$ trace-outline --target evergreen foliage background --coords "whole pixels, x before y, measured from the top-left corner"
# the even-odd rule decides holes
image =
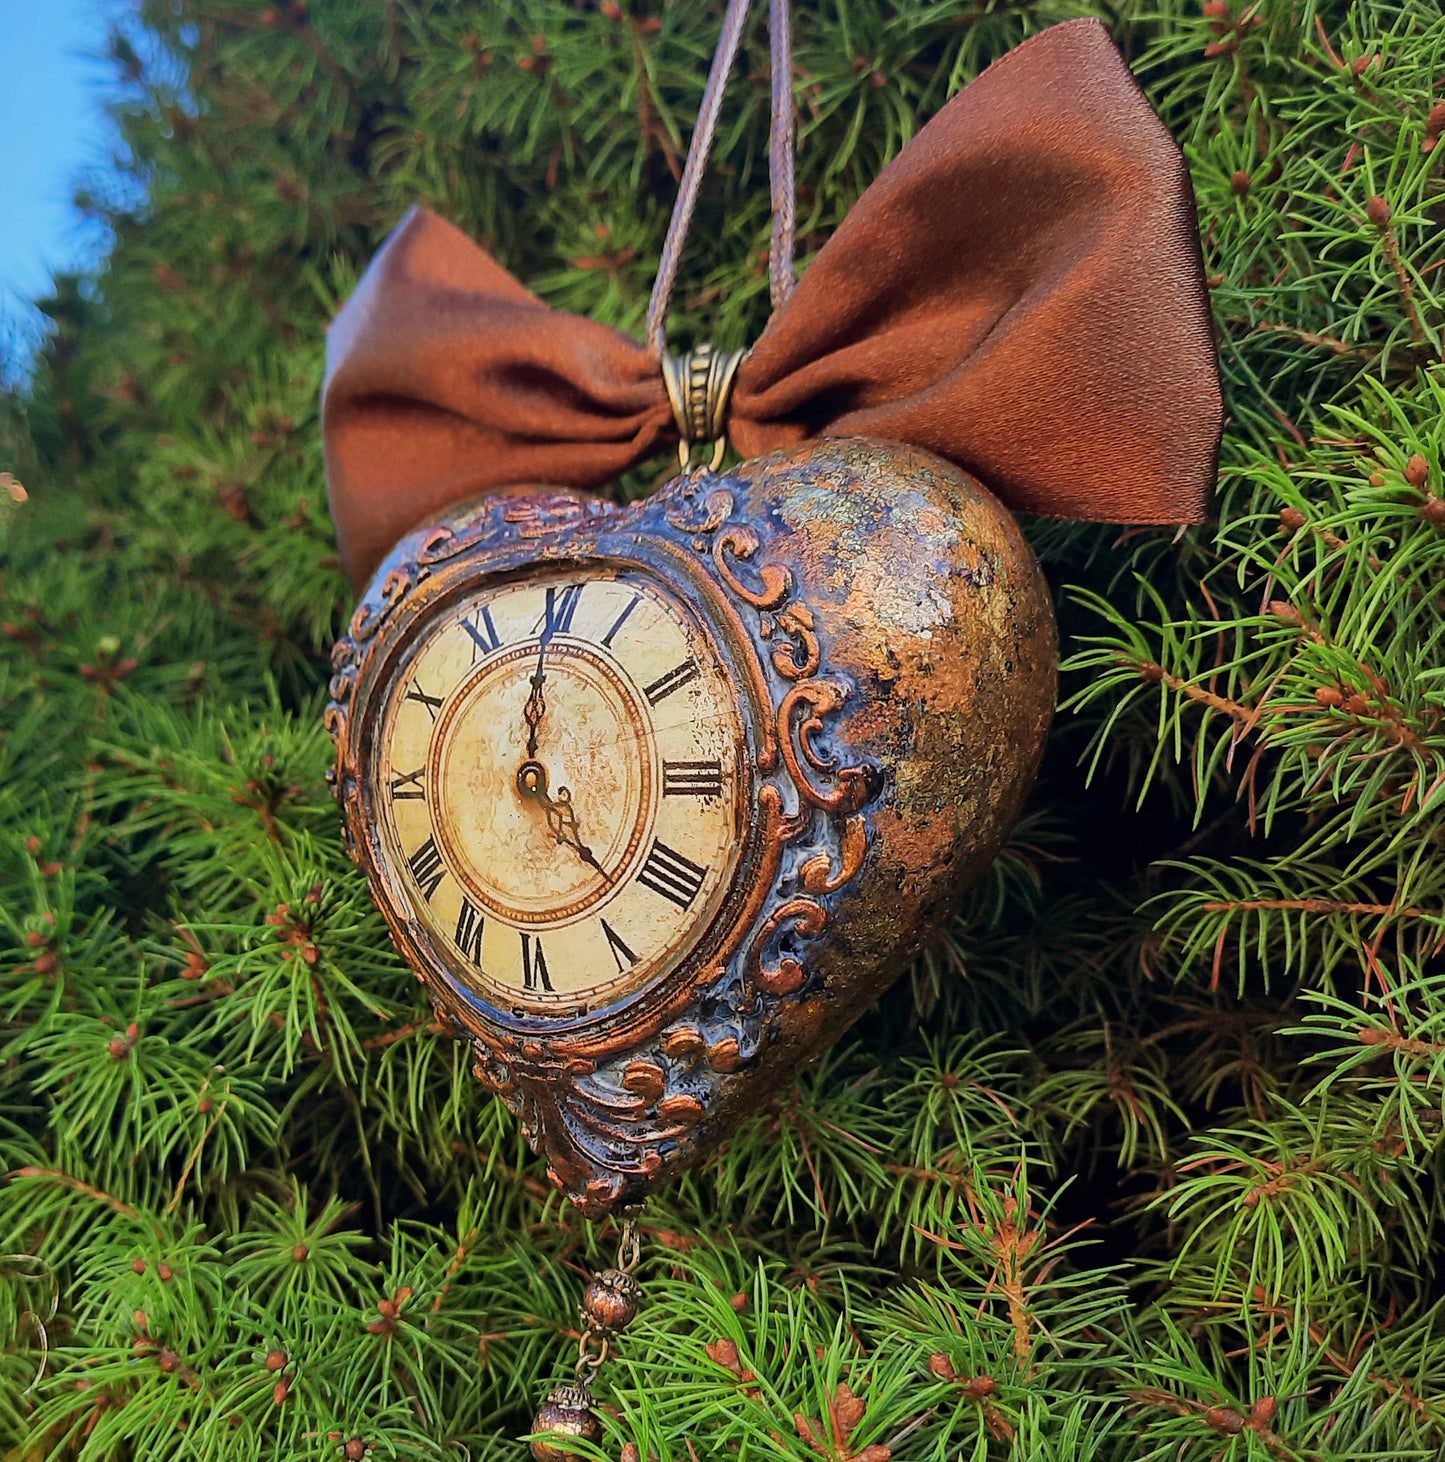
[[[1104,14],[1192,163],[1231,408],[1215,522],[1185,533],[1031,524],[1063,621],[1067,700],[1029,816],[950,934],[795,1091],[649,1208],[644,1312],[604,1375],[610,1459],[1340,1459],[1437,1457],[1445,1440],[1445,1313],[1440,1302],[1445,1076],[1445,693],[1442,535],[1445,24],[1435,0],[1012,0],[797,0],[801,251],[813,251],[880,167],[955,88],[1029,32],[1081,13]],[[106,1459],[519,1458],[532,1406],[567,1363],[582,1278],[614,1242],[561,1207],[505,1112],[479,1092],[397,957],[341,845],[320,724],[329,643],[350,608],[326,514],[316,410],[326,324],[389,226],[421,199],[476,235],[547,300],[637,331],[721,9],[713,0],[308,0],[141,0],[112,45],[126,175],[84,199],[117,233],[98,292],[61,280],[35,382],[0,407],[0,826],[0,1457]],[[734,85],[670,333],[745,344],[766,318],[766,37],[756,28]]]

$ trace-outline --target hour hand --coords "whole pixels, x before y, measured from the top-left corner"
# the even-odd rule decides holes
[[[604,871],[589,847],[581,842],[575,812],[572,805],[570,790],[565,787],[559,787],[556,798],[545,798],[544,805],[550,830],[557,841],[574,849],[581,859],[599,872]]]
[[[517,781],[518,789],[523,796],[540,804],[546,815],[549,830],[558,843],[572,848],[580,858],[605,876],[605,872],[589,847],[581,841],[576,815],[568,788],[560,786],[555,798],[549,793],[546,769],[539,763],[530,759],[519,769]]]

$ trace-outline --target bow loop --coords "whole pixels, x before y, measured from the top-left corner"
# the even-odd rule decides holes
[[[727,429],[738,450],[749,456],[819,434],[880,436],[927,448],[965,467],[1015,510],[1137,524],[1202,518],[1212,487],[1222,408],[1193,204],[1185,162],[1096,19],[1055,25],[1014,49],[955,96],[877,177],[809,267],[736,372]],[[426,210],[413,209],[391,234],[330,331],[323,413],[329,492],[345,565],[359,586],[400,536],[424,517],[493,488],[528,483],[596,489],[679,438],[658,361],[622,331],[548,307],[459,231]]]

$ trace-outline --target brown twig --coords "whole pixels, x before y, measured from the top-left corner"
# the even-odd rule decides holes
[[[643,138],[654,140],[662,152],[675,183],[681,179],[682,167],[679,157],[658,116],[651,92],[642,40],[641,22],[632,17],[630,27],[637,95],[639,129]]]
[[[1425,336],[1415,299],[1414,286],[1403,260],[1392,222],[1392,212],[1389,201],[1376,194],[1369,199],[1366,208],[1367,217],[1378,232],[1383,253],[1395,276],[1405,313],[1409,322],[1413,341],[1417,345],[1424,343]]]
[[[138,1218],[139,1214],[133,1207],[101,1189],[63,1172],[34,1166],[24,1166],[4,1174],[8,1178],[47,1178],[63,1186],[107,1204],[116,1211],[128,1217]]]
[[[464,1262],[479,1233],[478,1229],[473,1228],[458,1241],[455,1253],[447,1269],[442,1283],[431,1307],[433,1315],[440,1310],[455,1276]]]
[[[1249,725],[1256,717],[1257,711],[1216,693],[1194,685],[1167,671],[1156,662],[1147,662],[1136,667],[1144,679],[1157,683],[1163,683],[1170,689],[1199,704],[1203,704],[1228,716],[1243,726]]]
[[[1211,900],[1202,907],[1209,912],[1239,912],[1263,910],[1279,910],[1326,914],[1342,913],[1361,917],[1394,915],[1403,918],[1431,917],[1431,911],[1418,907],[1398,908],[1392,904],[1367,904],[1317,898],[1282,899]]]
[[[1418,1039],[1405,1037],[1397,1032],[1372,1028],[1361,1028],[1357,1035],[1362,1044],[1379,1046],[1401,1054],[1421,1058],[1428,1058],[1445,1054],[1445,1043],[1433,1043]]]
[[[430,1036],[446,1034],[446,1027],[435,1018],[430,1020],[413,1022],[388,1032],[364,1039],[361,1043],[361,1049],[369,1051],[386,1048],[401,1040],[418,1033]]]
[[[1284,334],[1307,344],[1328,349],[1337,354],[1368,356],[1374,353],[1365,348],[1347,343],[1334,337],[1319,334],[1283,324],[1261,323],[1255,326],[1252,333],[1277,333]]]

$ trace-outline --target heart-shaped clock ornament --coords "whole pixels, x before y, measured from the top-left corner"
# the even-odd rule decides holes
[[[397,941],[451,1032],[472,1043],[478,1077],[514,1108],[557,1183],[589,1215],[624,1209],[697,1157],[841,1034],[942,926],[1009,832],[1036,770],[1055,694],[1055,631],[1047,587],[1007,507],[1132,523],[1197,520],[1211,488],[1221,408],[1191,197],[1181,158],[1097,21],[1044,31],[995,65],[946,106],[867,191],[743,359],[702,349],[668,364],[616,330],[547,308],[451,225],[414,211],[391,237],[331,330],[325,403],[328,479],[343,555],[363,598],[335,654],[329,721],[347,837]],[[739,467],[689,466],[648,499],[623,507],[588,493],[671,442],[707,443],[725,434],[746,458]]]
[[[338,739],[338,787],[356,851],[402,948],[453,1031],[474,1043],[477,1075],[511,1104],[564,1190],[588,1213],[634,1202],[834,1041],[933,934],[1005,838],[1031,782],[1054,700],[1054,626],[1047,589],[1013,518],[969,477],[935,455],[889,443],[843,437],[769,454],[726,474],[694,470],[632,508],[560,491],[494,494],[407,535],[388,557],[337,652],[331,726]]]

